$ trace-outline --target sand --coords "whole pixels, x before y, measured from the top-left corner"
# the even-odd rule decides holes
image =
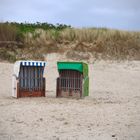
[[[90,72],[90,96],[83,99],[75,100],[77,99],[55,98],[56,84],[56,78],[58,75],[56,68],[56,59],[52,58],[47,59],[48,63],[46,75],[46,97],[32,98],[24,98],[16,99],[11,97],[12,74],[13,64],[5,63],[0,62],[0,140],[67,140],[113,140],[140,140],[140,61],[115,62],[107,61],[97,61],[89,64]]]

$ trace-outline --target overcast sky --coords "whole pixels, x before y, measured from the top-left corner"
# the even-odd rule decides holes
[[[66,24],[71,25],[74,27],[104,27],[120,29],[129,30],[139,30],[140,32],[140,0],[0,0],[0,21],[5,22],[3,21],[30,22],[46,22],[55,24],[58,23],[62,23]]]

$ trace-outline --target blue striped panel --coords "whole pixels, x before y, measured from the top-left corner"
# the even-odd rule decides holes
[[[23,61],[22,60],[21,65],[26,66],[46,66],[46,62],[37,62],[27,61]]]

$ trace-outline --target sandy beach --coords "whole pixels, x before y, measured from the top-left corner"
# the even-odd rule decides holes
[[[56,61],[51,62],[51,58],[48,62],[46,70],[46,97],[32,98],[24,98],[16,99],[11,97],[12,83],[12,76],[13,64],[1,62],[0,65],[0,140],[69,140],[140,140],[140,61],[110,62],[112,61],[97,61],[89,64],[90,90],[90,96],[83,99],[75,100],[77,99],[56,98],[56,79],[58,75],[56,65]]]

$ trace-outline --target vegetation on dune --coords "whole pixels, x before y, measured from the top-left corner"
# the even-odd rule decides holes
[[[16,41],[17,34],[17,30],[15,26],[11,26],[11,24],[6,24],[0,23],[0,41]]]
[[[73,48],[73,50],[81,52],[89,52],[93,54],[96,54],[96,56],[106,57],[106,56],[118,59],[123,59],[127,58],[140,59],[140,32],[132,32],[115,30],[100,28],[96,28],[92,29],[69,29],[62,31],[61,38],[70,42],[77,42],[77,43]]]
[[[44,30],[45,31],[52,30],[54,31],[50,34],[53,35],[53,38],[56,38],[59,31],[64,29],[67,28],[71,28],[71,27],[64,24],[56,24],[56,25],[45,23],[40,23],[38,22],[33,24],[31,23],[18,23],[14,22],[8,23],[10,22],[6,22],[4,23],[0,23],[0,59],[5,60],[12,61],[12,62],[16,60],[17,59],[27,59],[32,58],[39,59],[43,59],[43,58],[42,54],[34,54],[34,49],[37,50],[34,48],[32,48],[32,44],[29,44],[25,42],[25,38],[28,38],[25,36],[28,36],[28,33],[32,34],[33,40],[38,37],[39,37],[40,33],[38,33],[34,32],[38,29]]]
[[[52,29],[55,30],[59,30],[57,31],[67,28],[68,28],[72,27],[64,24],[57,24],[55,25],[47,23],[39,23],[41,22],[33,23],[18,23],[14,22],[10,23],[7,22],[7,23],[4,24],[10,24],[16,26],[22,33],[33,32],[37,29],[48,30]]]
[[[61,24],[54,25],[46,23],[37,23],[33,24],[29,23],[11,23],[5,22],[7,23],[0,23],[0,59],[15,61],[17,59],[43,59],[43,55],[47,53],[56,52],[60,53],[65,52],[68,57],[77,58],[87,59],[91,56],[98,58],[109,59],[127,59],[140,60],[140,32],[133,32],[116,30],[104,28],[89,28],[77,29],[70,26],[65,25]],[[6,41],[9,43],[4,43]]]

